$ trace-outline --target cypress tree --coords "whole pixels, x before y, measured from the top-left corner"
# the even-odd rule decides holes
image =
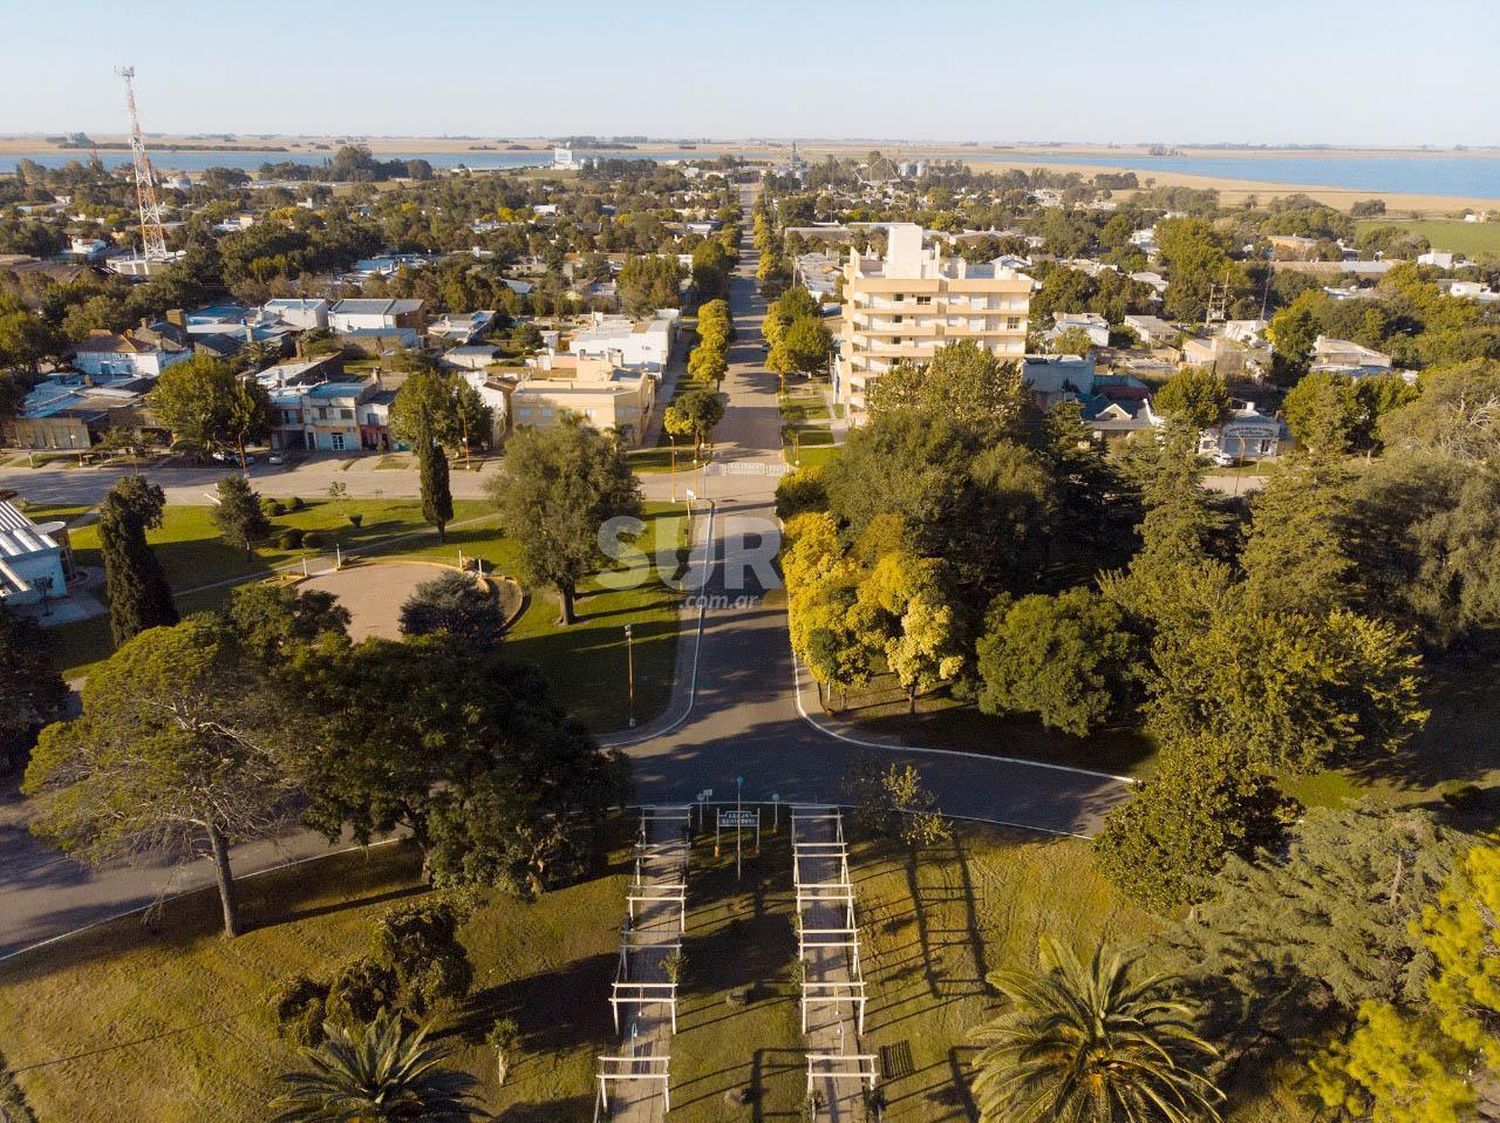
[[[228,544],[244,549],[247,559],[252,556],[254,545],[270,533],[271,525],[262,509],[259,496],[244,477],[232,475],[222,478],[217,487],[219,503],[211,513],[211,519]]]
[[[445,526],[453,518],[453,507],[449,481],[449,465],[444,450],[436,442],[419,446],[420,484],[423,516],[426,521],[438,529],[440,541],[445,541]]]
[[[146,540],[146,530],[160,527],[165,500],[162,489],[137,475],[120,479],[104,499],[100,509],[100,539],[106,574],[106,593],[109,603],[111,634],[117,647],[151,627],[176,624],[179,619],[168,583],[159,562]]]

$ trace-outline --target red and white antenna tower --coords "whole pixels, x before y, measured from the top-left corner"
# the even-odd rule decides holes
[[[134,66],[117,68],[117,73],[124,81],[127,94],[127,104],[130,123],[130,138],[144,258],[148,261],[169,261],[162,222],[162,209],[156,193],[155,177],[139,123],[133,86]]]

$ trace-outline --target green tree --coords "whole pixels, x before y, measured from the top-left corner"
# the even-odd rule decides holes
[[[391,404],[389,425],[392,435],[411,446],[420,455],[423,448],[435,444],[457,447],[461,440],[460,424],[453,378],[432,366],[426,357],[404,352],[398,358],[398,366],[410,370]]]
[[[1093,352],[1094,346],[1088,331],[1080,326],[1064,330],[1051,338],[1050,349],[1053,354],[1088,356]]]
[[[1372,999],[1360,1007],[1360,1023],[1347,1042],[1338,1041],[1313,1064],[1315,1086],[1326,1105],[1372,1115],[1382,1123],[1460,1123],[1473,1118],[1482,1094],[1489,1101],[1500,1086],[1500,990],[1496,980],[1496,948],[1500,941],[1500,848],[1483,844],[1468,851],[1434,902],[1425,908],[1418,928],[1423,948],[1434,960],[1424,1003],[1402,1006]]]
[[[722,345],[716,345],[705,342],[691,352],[688,362],[688,374],[696,381],[717,386],[726,374],[728,369],[726,353]]]
[[[960,643],[957,617],[942,588],[940,563],[897,549],[880,557],[859,585],[851,611],[854,630],[867,650],[882,654],[887,669],[894,674],[908,697],[909,712],[915,713],[918,695],[956,678],[966,662]]]
[[[1337,460],[1298,458],[1280,466],[1253,501],[1251,529],[1240,559],[1245,575],[1245,590],[1252,604],[1267,612],[1298,611],[1317,614],[1356,603],[1359,593],[1356,567],[1349,550],[1347,528],[1351,507],[1349,474]]]
[[[409,599],[401,606],[399,623],[402,634],[418,636],[440,632],[454,642],[487,648],[500,642],[504,629],[504,621],[497,599],[471,575],[460,573],[446,573],[436,579],[419,584]]]
[[[217,445],[235,449],[243,469],[247,467],[246,444],[269,435],[270,403],[268,392],[253,378],[237,372],[230,364],[202,355],[166,367],[146,399],[157,419],[178,439],[187,440],[205,448]]]
[[[1171,377],[1154,396],[1153,403],[1155,410],[1163,416],[1186,425],[1196,432],[1221,424],[1228,415],[1230,403],[1227,387],[1222,376],[1208,368],[1188,367]]]
[[[979,673],[983,683],[978,706],[985,713],[1037,713],[1043,724],[1081,737],[1123,712],[1131,701],[1140,642],[1126,629],[1124,612],[1117,605],[1084,588],[1075,588],[1054,596],[1032,595],[1015,601],[1002,596],[991,606],[977,647]]]
[[[806,316],[794,320],[785,330],[772,348],[767,360],[767,367],[782,376],[784,389],[784,376],[791,373],[812,374],[825,370],[832,354],[832,337],[826,325],[818,317]]]
[[[1290,304],[1276,312],[1269,322],[1266,333],[1274,348],[1276,355],[1291,376],[1305,373],[1315,340],[1323,333],[1323,318],[1329,313],[1330,299],[1320,290],[1309,289],[1299,294]]]
[[[600,530],[609,519],[639,517],[641,506],[639,486],[617,442],[570,417],[554,428],[524,430],[513,435],[507,449],[504,472],[487,485],[489,497],[499,511],[505,532],[519,544],[521,574],[527,582],[553,586],[560,600],[560,624],[576,623],[575,601],[579,584],[608,561],[599,544]]]
[[[731,257],[721,242],[710,239],[699,244],[692,252],[692,280],[700,301],[706,301],[727,296],[728,283],[733,264]]]
[[[676,307],[680,304],[679,286],[681,278],[681,270],[674,256],[649,255],[628,257],[617,279],[617,288],[622,306],[629,315],[638,318],[649,316],[658,309]]]
[[[692,435],[695,461],[700,456],[702,447],[723,417],[725,408],[722,399],[716,394],[705,389],[695,389],[683,394],[667,409],[673,416],[669,432]]]
[[[252,557],[255,545],[266,538],[271,530],[271,525],[262,508],[259,494],[251,489],[249,482],[244,476],[225,476],[219,482],[216,489],[217,503],[210,513],[211,520],[227,544],[244,550],[247,560]]]
[[[449,479],[449,467],[446,454],[441,445],[434,443],[420,446],[416,450],[419,472],[419,483],[424,521],[437,528],[440,542],[445,541],[445,527],[453,518],[453,504]]]
[[[989,976],[992,985],[1010,1000],[1006,1010],[973,1034],[983,1048],[976,1060],[975,1090],[984,1123],[1060,1121],[1129,1120],[1187,1123],[1220,1119],[1217,1107],[1225,1097],[1202,1071],[1217,1058],[1214,1048],[1195,1034],[1193,1009],[1173,999],[1174,978],[1142,974],[1134,962],[1098,946],[1086,965],[1062,943],[1050,938],[1043,945],[1040,971],[1007,971]]]
[[[1247,858],[1258,849],[1276,847],[1293,812],[1266,771],[1252,765],[1234,741],[1209,735],[1172,741],[1162,749],[1157,773],[1136,788],[1129,801],[1110,812],[1094,846],[1100,870],[1131,897],[1162,913],[1204,899],[1211,890],[1211,879],[1232,854]]]
[[[1379,434],[1388,450],[1439,453],[1474,462],[1493,462],[1500,458],[1500,361],[1477,360],[1423,371],[1419,383],[1420,395],[1414,402],[1390,412],[1380,421]]]
[[[23,753],[34,730],[57,717],[67,697],[67,687],[56,669],[47,639],[35,622],[17,615],[0,601],[0,772],[8,771],[11,758]]]
[[[471,1092],[477,1081],[467,1073],[442,1067],[451,1050],[425,1041],[426,1029],[406,1033],[399,1016],[381,1016],[360,1031],[328,1026],[328,1039],[318,1048],[305,1051],[306,1068],[280,1077],[287,1090],[270,1102],[275,1123],[337,1123],[350,1120],[391,1121],[466,1121],[480,1116]]]
[[[98,863],[153,849],[181,859],[200,854],[205,843],[214,866],[227,936],[241,931],[228,849],[237,842],[274,837],[290,820],[296,788],[284,763],[286,746],[295,734],[297,708],[244,661],[234,636],[213,616],[198,615],[174,627],[151,629],[123,645],[107,662],[90,673],[82,693],[83,716],[44,729],[25,776],[22,791],[38,800],[41,812],[31,829],[82,861]]]
[[[1338,455],[1349,451],[1365,428],[1366,411],[1359,399],[1353,379],[1343,374],[1319,371],[1303,376],[1283,400],[1287,424],[1297,442],[1297,449],[1318,456]]]
[[[1340,608],[1321,616],[1298,613],[1267,614],[1230,608],[1201,623],[1197,629],[1180,629],[1154,642],[1148,711],[1153,727],[1174,735],[1218,737],[1238,745],[1252,766],[1304,773],[1396,751],[1424,726],[1428,714],[1420,702],[1420,659],[1395,627]]]
[[[117,647],[149,628],[177,623],[178,616],[169,585],[158,560],[146,541],[146,530],[160,527],[165,498],[161,488],[136,475],[119,479],[99,506],[99,526],[112,637]]]
[[[1013,433],[1029,400],[1016,363],[1000,359],[971,341],[960,341],[939,349],[928,364],[920,365],[901,360],[871,385],[869,392],[869,412],[873,418],[901,409],[914,409],[940,413],[961,426],[997,433]]]

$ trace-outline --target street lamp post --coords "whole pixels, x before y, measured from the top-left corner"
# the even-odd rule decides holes
[[[773,833],[779,833],[779,805],[780,797],[778,793],[772,793],[770,798],[773,805]]]
[[[632,625],[627,623],[624,627],[624,632],[627,649],[627,681],[629,710],[628,727],[633,729],[636,725],[634,681],[633,674],[633,632]]]
[[[676,503],[676,489],[675,484],[676,462],[676,456],[675,435],[669,433],[670,449],[670,501]]]
[[[742,828],[741,824],[743,775],[736,777],[736,872],[737,880],[741,880],[742,870]]]

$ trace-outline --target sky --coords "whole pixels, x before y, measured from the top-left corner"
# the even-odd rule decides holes
[[[1495,0],[1275,0],[1068,0],[978,0],[946,5],[908,0],[637,3],[626,0],[317,0],[187,4],[142,0],[0,1],[0,133],[123,132],[126,119],[116,65],[133,64],[145,131],[396,135],[878,138],[915,141],[1173,143],[1500,144],[1500,3]]]

